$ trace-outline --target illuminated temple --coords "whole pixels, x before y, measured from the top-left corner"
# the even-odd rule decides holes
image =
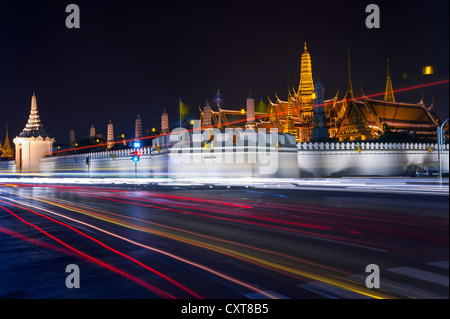
[[[201,110],[202,127],[213,125],[223,128],[276,128],[281,132],[295,135],[297,142],[305,142],[327,140],[341,141],[372,140],[378,139],[384,133],[387,128],[392,132],[407,132],[419,140],[436,139],[436,126],[441,122],[438,116],[434,111],[432,103],[428,108],[424,103],[422,99],[418,104],[399,102],[395,100],[388,60],[387,69],[387,75],[384,98],[380,100],[368,97],[361,91],[362,96],[355,98],[352,86],[350,67],[350,60],[348,56],[348,88],[344,96],[340,100],[338,91],[332,99],[324,100],[323,95],[323,87],[318,81],[314,84],[311,63],[311,57],[305,42],[303,52],[301,56],[300,81],[298,88],[289,88],[288,96],[283,101],[275,93],[275,99],[268,98],[268,107],[265,112],[255,113],[254,106],[254,100],[250,95],[247,99],[246,109],[234,110],[225,109],[219,104],[210,106],[208,102]]]

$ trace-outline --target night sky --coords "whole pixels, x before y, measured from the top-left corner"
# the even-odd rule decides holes
[[[154,126],[159,130],[161,113],[165,107],[174,126],[178,122],[178,98],[190,106],[192,117],[199,117],[198,105],[212,99],[219,88],[224,101],[224,108],[243,109],[249,91],[259,100],[275,99],[275,92],[282,99],[286,98],[289,71],[289,84],[298,88],[300,60],[305,40],[311,55],[314,80],[320,79],[325,88],[325,99],[332,98],[339,89],[341,99],[347,88],[347,49],[350,49],[353,88],[356,96],[360,96],[360,85],[366,95],[385,91],[386,59],[389,57],[394,90],[449,78],[449,1],[242,1],[77,1],[0,1],[0,139],[4,142],[5,124],[9,125],[10,139],[19,134],[27,122],[32,92],[36,92],[39,113],[47,132],[61,143],[68,143],[70,129],[74,128],[77,138],[89,132],[91,123],[105,136],[109,119],[114,123],[116,135],[124,132],[129,138],[134,132],[134,121],[138,113],[142,116],[144,132]],[[444,119],[448,117],[449,92],[448,83],[440,86],[395,94],[397,101],[418,103],[424,93],[426,105],[430,105],[433,95],[438,114]],[[381,13],[381,29],[369,29],[365,27],[366,7],[370,3],[378,3]],[[66,16],[65,7],[73,2],[80,7],[81,29],[68,29],[65,25]],[[423,76],[421,72],[424,65],[434,65],[435,75]]]

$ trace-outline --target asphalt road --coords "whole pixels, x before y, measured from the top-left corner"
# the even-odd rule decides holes
[[[253,189],[187,189],[131,190],[115,188],[90,188],[82,186],[28,186],[4,183],[0,188],[0,298],[204,298],[209,299],[320,298],[449,298],[448,261],[448,196],[436,196],[429,194],[385,193],[297,189],[293,190]],[[380,288],[367,288],[365,284],[368,274],[365,267],[374,263],[380,271]],[[80,288],[67,288],[66,279],[75,273],[66,272],[66,266],[76,264],[79,270]]]

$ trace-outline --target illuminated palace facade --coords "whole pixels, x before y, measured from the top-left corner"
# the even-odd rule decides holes
[[[395,100],[388,62],[384,99],[375,99],[365,96],[361,89],[362,97],[355,98],[353,94],[350,69],[350,58],[348,62],[348,89],[342,99],[338,98],[339,92],[332,98],[327,100],[323,100],[323,86],[318,82],[314,83],[313,79],[310,55],[306,43],[301,57],[300,80],[298,88],[289,88],[289,93],[285,100],[280,99],[276,93],[274,101],[268,97],[268,106],[265,112],[255,113],[255,101],[250,95],[247,99],[246,109],[234,110],[221,108],[220,99],[216,97],[215,103],[211,105],[207,102],[205,106],[200,109],[203,128],[213,125],[222,128],[276,128],[281,132],[295,135],[297,142],[305,142],[325,140],[345,141],[366,140],[375,140],[383,134],[387,126],[393,132],[407,132],[415,135],[418,140],[436,139],[436,127],[440,121],[439,117],[434,111],[432,103],[428,108],[422,100],[416,104],[399,102]]]

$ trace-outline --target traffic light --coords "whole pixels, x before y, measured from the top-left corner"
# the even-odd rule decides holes
[[[133,144],[133,148],[140,148],[141,146],[141,142],[139,141],[134,141]]]
[[[138,162],[140,160],[141,152],[139,151],[134,151],[136,152],[132,152],[131,155],[131,160],[135,162]]]

